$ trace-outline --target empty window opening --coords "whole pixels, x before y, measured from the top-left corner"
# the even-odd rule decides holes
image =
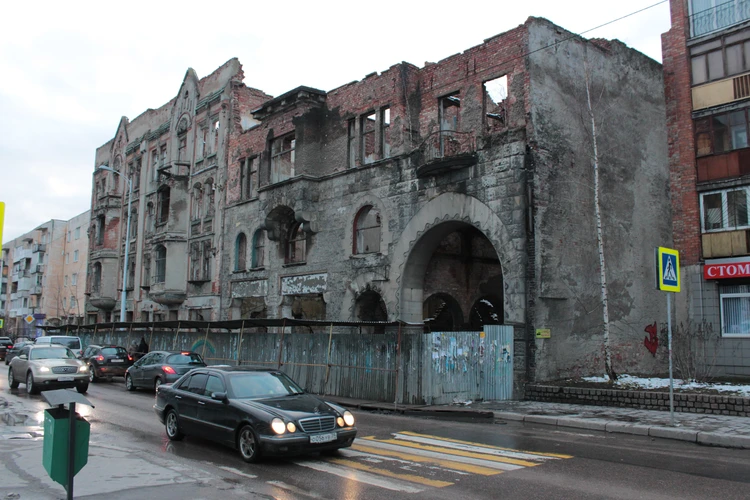
[[[286,263],[300,263],[305,262],[306,256],[306,234],[303,229],[301,223],[297,223],[290,229],[286,255]]]
[[[272,141],[271,150],[271,182],[275,183],[294,177],[295,151],[296,141],[294,132],[275,139]]]
[[[244,233],[240,233],[237,237],[235,247],[235,271],[244,271],[246,268],[247,242],[247,239]]]
[[[178,156],[178,161],[187,161],[187,140],[184,136],[179,139]]]
[[[362,164],[368,164],[374,162],[376,158],[375,144],[376,145],[375,139],[376,121],[377,116],[375,112],[373,112],[361,117],[360,129],[361,131],[361,152]]]
[[[252,268],[259,268],[264,266],[264,256],[265,234],[265,230],[260,229],[255,232],[253,237],[253,241],[252,258],[251,264]]]
[[[380,214],[371,206],[366,206],[361,209],[358,214],[355,221],[355,235],[354,254],[376,253],[380,251],[381,221]]]
[[[390,134],[391,112],[390,107],[385,107],[381,109],[380,116],[380,142],[382,158],[389,158],[391,154],[391,139]]]
[[[158,223],[162,224],[167,222],[169,216],[170,200],[170,187],[165,186],[160,189],[158,196],[158,212],[157,217]]]
[[[249,158],[240,161],[240,183],[241,191],[240,198],[243,200],[247,200],[257,196],[256,187],[257,157]]]
[[[93,294],[97,295],[100,293],[101,287],[102,264],[98,262],[93,265],[92,280],[92,286],[91,290]]]
[[[491,130],[506,127],[507,113],[508,81],[507,75],[483,83],[484,93],[484,103],[487,128]]]
[[[347,164],[348,168],[352,168],[356,166],[356,119],[349,119],[347,123],[348,137]]]

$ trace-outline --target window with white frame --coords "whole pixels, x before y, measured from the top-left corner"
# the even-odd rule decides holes
[[[71,277],[71,285],[76,286],[77,284],[77,273],[73,273]]]
[[[720,285],[721,327],[721,333],[723,337],[742,336],[750,336],[750,285]]]
[[[80,226],[75,228],[75,240],[81,239],[80,238],[81,228]]]
[[[73,261],[76,262],[78,262],[79,258],[79,250],[75,250],[74,253]]]
[[[702,193],[700,198],[701,210],[701,226],[702,232],[722,231],[745,228],[749,227],[748,218],[748,186],[732,189],[712,192]]]

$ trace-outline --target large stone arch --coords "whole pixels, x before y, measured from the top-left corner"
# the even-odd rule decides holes
[[[428,202],[408,223],[393,248],[393,258],[389,276],[389,284],[396,303],[389,307],[391,318],[417,323],[422,321],[423,296],[423,280],[430,256],[445,236],[468,225],[477,229],[489,240],[496,252],[503,272],[503,282],[504,324],[523,324],[525,320],[525,237],[513,238],[508,229],[490,207],[476,198],[458,193],[445,193]]]

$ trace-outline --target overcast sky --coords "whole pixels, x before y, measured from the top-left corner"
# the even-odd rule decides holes
[[[51,219],[67,220],[89,209],[95,149],[113,137],[121,116],[135,117],[146,109],[159,107],[175,96],[189,66],[202,78],[232,57],[238,57],[244,68],[246,84],[276,96],[303,84],[327,91],[405,60],[421,67],[479,44],[485,39],[520,25],[530,16],[543,17],[577,34],[654,4],[660,0],[615,1],[611,0],[528,0],[521,2],[481,0],[441,1],[378,0],[373,2],[288,0],[284,2],[180,1],[66,2],[44,0],[33,2],[5,2],[0,40],[0,199],[6,203],[3,241],[9,241]],[[589,38],[615,38],[661,62],[661,34],[669,29],[668,1],[645,11],[583,35]]]

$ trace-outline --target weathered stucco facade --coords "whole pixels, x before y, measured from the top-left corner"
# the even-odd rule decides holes
[[[613,350],[616,371],[655,372],[664,365],[643,346],[644,328],[664,315],[665,298],[653,289],[653,246],[670,244],[671,233],[661,65],[618,42],[584,40],[542,19],[530,18],[525,24],[454,56],[419,68],[405,62],[328,92],[302,86],[273,99],[242,85],[242,71],[235,59],[201,81],[190,70],[177,97],[165,106],[121,125],[114,139],[97,151],[97,166],[142,161],[136,234],[131,241],[135,272],[127,308],[133,320],[182,319],[299,318],[337,320],[402,320],[432,331],[481,330],[484,324],[502,323],[515,327],[515,368],[520,381],[602,372],[603,335],[592,168],[591,123],[587,116],[584,60],[588,61],[600,150],[601,200]],[[102,245],[92,244],[92,292],[89,309],[101,321],[118,308],[117,273],[122,273],[124,180],[109,194],[94,195],[92,222],[101,214]],[[198,153],[178,161],[180,130],[187,130],[187,150],[200,152],[201,123],[219,116],[216,162],[208,166]],[[151,171],[150,153],[166,146],[166,175]],[[536,329],[549,329],[551,338],[536,339]],[[151,199],[157,223],[149,222]],[[95,173],[95,185],[110,173]],[[169,188],[168,202],[160,193]]]

